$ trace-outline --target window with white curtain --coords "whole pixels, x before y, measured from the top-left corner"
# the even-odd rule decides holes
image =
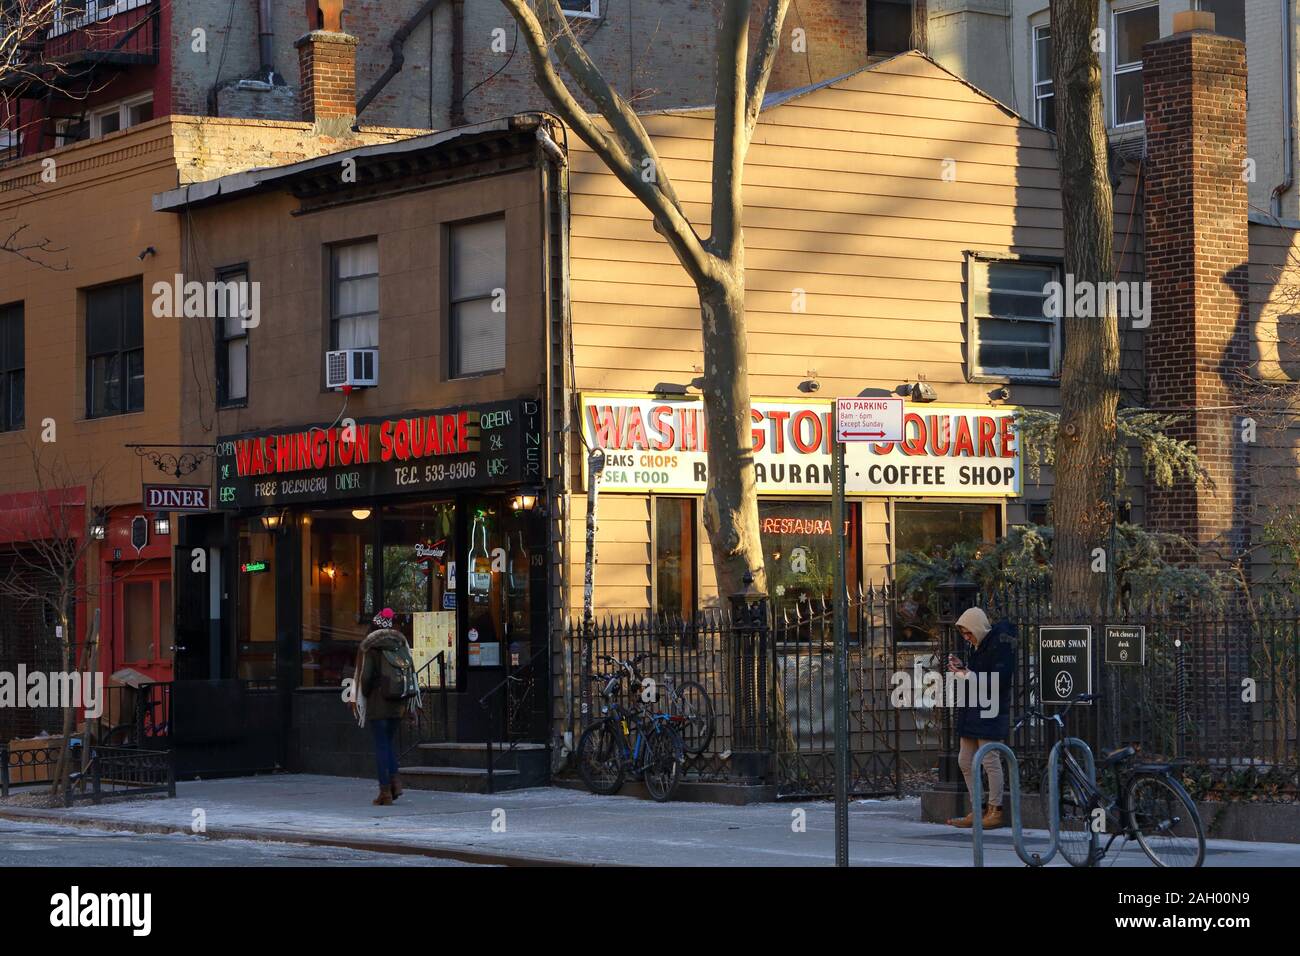
[[[331,247],[331,349],[376,348],[379,344],[379,253],[377,239]]]
[[[505,218],[498,217],[452,226],[450,230],[450,374],[453,378],[499,371],[505,367],[506,318],[506,241]]]

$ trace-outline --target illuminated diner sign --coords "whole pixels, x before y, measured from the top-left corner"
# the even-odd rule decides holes
[[[846,445],[846,489],[849,494],[912,496],[1015,496],[1021,492],[1022,464],[1015,418],[1018,408],[908,403],[904,410],[902,442],[859,442]],[[708,476],[707,454],[708,440],[702,399],[587,393],[582,396],[582,428],[587,445],[604,449],[607,458],[600,480],[602,491],[704,493]],[[825,495],[831,492],[832,401],[757,399],[752,404],[751,422],[757,484],[760,493]]]
[[[217,444],[216,507],[227,510],[343,499],[366,499],[382,495],[504,485],[538,485],[543,481],[541,404],[535,399],[521,399],[321,425],[311,425],[221,437]]]

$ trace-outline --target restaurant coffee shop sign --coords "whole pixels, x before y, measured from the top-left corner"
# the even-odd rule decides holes
[[[901,439],[887,432],[885,438],[864,437],[845,444],[846,492],[851,495],[1015,496],[1021,492],[1022,464],[1014,407],[914,404],[875,399],[883,405],[858,417],[872,429],[893,427],[892,416],[901,416]],[[707,481],[707,437],[703,400],[693,398],[587,393],[582,396],[582,427],[587,446],[606,451],[600,487],[606,492],[704,493]],[[756,399],[752,404],[751,423],[759,493],[790,495],[828,495],[831,491],[833,428],[832,401]]]
[[[217,507],[226,510],[342,499],[360,499],[389,494],[542,483],[542,441],[540,404],[535,400],[527,399],[399,414],[328,425],[314,425],[220,437],[217,450]]]

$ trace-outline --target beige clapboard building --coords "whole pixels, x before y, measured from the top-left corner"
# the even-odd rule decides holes
[[[920,54],[905,54],[819,87],[770,97],[760,119],[745,166],[746,298],[752,395],[759,412],[760,515],[771,587],[820,596],[828,587],[831,535],[825,417],[834,396],[893,395],[920,381],[934,388],[936,402],[906,406],[927,428],[924,454],[906,455],[859,446],[849,451],[850,581],[883,583],[899,550],[996,539],[1009,524],[1044,517],[1033,505],[1050,497],[1050,473],[1031,479],[1014,442],[981,442],[981,422],[1002,432],[1015,404],[1051,408],[1058,405],[1059,329],[1041,321],[1041,298],[1019,295],[1059,269],[1062,234],[1054,138]],[[572,304],[575,374],[587,438],[618,449],[601,485],[595,606],[603,611],[688,610],[717,603],[710,556],[700,519],[702,483],[690,468],[703,458],[676,427],[673,447],[663,452],[664,428],[638,442],[635,421],[601,431],[620,412],[690,409],[701,401],[698,388],[677,396],[703,370],[696,291],[641,207],[575,138],[572,154]],[[644,119],[693,223],[707,231],[713,115],[703,110],[652,115]],[[1126,175],[1116,197],[1116,232],[1123,279],[1140,278],[1142,215],[1134,206],[1134,180]],[[1124,384],[1141,389],[1140,341],[1127,335]],[[583,525],[575,521],[571,541],[573,588],[582,588]],[[960,481],[963,467],[1014,471],[1011,481]],[[870,479],[870,466],[924,469]],[[1141,474],[1133,474],[1134,518],[1141,516]],[[802,575],[788,564],[793,557],[811,564]],[[672,424],[674,415],[660,411],[655,422]],[[994,318],[1009,307],[1017,323]],[[823,469],[808,482],[807,464]],[[1009,401],[994,396],[1005,385]]]

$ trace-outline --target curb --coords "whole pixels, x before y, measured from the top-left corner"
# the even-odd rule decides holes
[[[299,832],[272,831],[253,828],[209,828],[201,833],[194,833],[185,828],[162,824],[114,820],[75,814],[65,814],[54,810],[0,807],[0,819],[93,828],[116,832],[131,832],[145,834],[198,836],[215,840],[239,840],[332,847],[380,853],[422,856],[439,859],[450,859],[471,864],[516,867],[617,867],[623,864],[584,862],[507,854],[498,852],[423,846],[378,840],[330,838]]]

